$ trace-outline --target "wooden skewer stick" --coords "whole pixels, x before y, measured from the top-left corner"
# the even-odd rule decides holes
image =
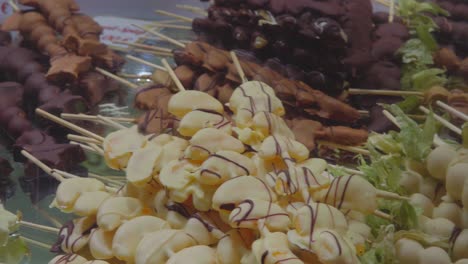
[[[88,143],[89,146],[98,154],[102,156],[104,156],[105,155],[104,150],[97,145],[93,143]]]
[[[77,135],[69,134],[67,135],[67,139],[81,143],[102,144],[101,143],[101,141],[96,141],[98,140],[88,137],[81,136]]]
[[[317,142],[318,144],[326,146],[344,150],[359,154],[366,155],[370,155],[370,152],[367,150],[363,148],[351,146],[347,146],[331,142],[319,140]]]
[[[28,221],[20,220],[19,223],[22,226],[26,227],[40,230],[54,233],[58,234],[60,230],[60,229],[43,225],[38,224],[29,222]]]
[[[166,24],[157,22],[153,22],[152,25],[159,28],[170,28],[177,29],[188,30],[192,30],[192,28],[191,26],[179,25]]]
[[[129,87],[135,89],[139,87],[135,84],[125,79],[118,76],[103,69],[98,67],[96,67],[95,70],[100,73],[123,84]]]
[[[177,8],[190,11],[194,13],[199,14],[205,16],[209,15],[208,14],[208,12],[207,12],[202,8],[189,5],[176,5]]]
[[[171,43],[182,48],[185,48],[185,44],[184,44],[179,41],[169,37],[161,33],[151,29],[148,29],[144,27],[134,24],[131,25],[134,26],[154,35],[158,37]]]
[[[126,180],[126,179],[122,177],[122,180],[116,180],[108,178],[109,177],[99,175],[89,172],[88,175],[90,177],[102,180],[103,181],[107,181],[114,184],[118,186],[121,186]]]
[[[187,89],[185,89],[180,81],[173,70],[172,69],[168,63],[165,59],[162,59],[161,61],[164,66],[169,74],[171,78],[174,82],[179,90],[180,91],[184,91]]]
[[[70,141],[69,143],[74,145],[78,145],[83,149],[90,152],[97,154],[101,155],[100,154],[100,153],[88,145],[83,144],[75,141]]]
[[[151,50],[162,52],[171,53],[172,51],[171,49],[158,47],[150,45],[139,43],[123,41],[115,40],[114,43],[121,44],[129,46],[141,48]]]
[[[445,119],[438,115],[433,113],[435,119],[438,121],[443,125],[452,131],[460,135],[462,135],[462,130]],[[431,112],[427,108],[423,106],[419,106],[419,109],[425,113],[425,114],[429,114]]]
[[[47,112],[39,108],[37,108],[35,112],[39,115],[45,118],[57,123],[74,131],[85,136],[93,138],[101,142],[105,139],[104,138],[94,133],[80,127],[76,125],[58,117]]]
[[[94,121],[99,121],[99,119],[94,115],[78,114],[74,114],[62,113],[61,116],[64,119],[71,120],[75,120]],[[135,122],[136,120],[135,118],[117,117],[105,117],[107,118],[114,121],[118,122],[131,123]]]
[[[468,121],[468,115],[456,109],[445,103],[441,101],[437,101],[436,104],[443,109],[460,118],[464,120],[464,121]]]
[[[394,193],[378,189],[377,190],[377,197],[388,199],[401,200],[409,200],[409,198],[407,197],[401,196],[396,193]]]
[[[51,245],[41,242],[35,240],[22,236],[20,237],[26,242],[32,245],[44,248],[48,250],[49,250],[53,247]]]
[[[157,56],[167,57],[171,57],[175,56],[171,53],[170,53],[155,51],[144,49],[143,49],[136,48],[131,50],[138,53],[142,53],[151,54]]]
[[[412,96],[410,95],[422,96],[425,94],[424,93],[416,91],[411,91],[391,90],[374,90],[362,89],[352,88],[347,91],[351,95],[373,95],[394,96]]]
[[[376,210],[372,213],[376,216],[390,221],[394,220],[393,219],[392,216],[388,214],[378,210]]]
[[[382,111],[385,116],[396,126],[399,128],[401,128],[401,127],[397,120],[389,111],[385,110]]]
[[[248,81],[242,68],[239,61],[237,56],[235,52],[233,51],[231,51],[230,54],[232,58],[234,64],[241,80],[243,84],[244,83]]]
[[[102,121],[114,127],[115,128],[119,129],[123,129],[128,128],[126,127],[115,121],[114,121],[111,119],[107,117],[101,115],[97,115],[97,118]]]
[[[389,23],[393,23],[394,19],[395,7],[395,0],[390,0],[389,14],[388,21]]]
[[[190,24],[193,20],[194,19],[184,16],[180,15],[170,12],[169,12],[162,10],[156,10],[155,13],[171,17],[178,19],[182,21],[189,22]]]
[[[137,62],[141,63],[159,70],[167,71],[165,67],[158,65],[142,59],[131,55],[126,55],[126,58],[134,61]]]
[[[141,39],[157,41],[161,41],[161,39],[157,37],[151,36],[142,36],[138,38]],[[185,39],[180,39],[177,41],[181,41],[179,42],[186,44],[193,42],[193,40]]]
[[[35,157],[28,152],[22,149],[21,154],[24,156],[29,160],[48,174],[60,182],[61,182],[66,179],[61,175],[61,174],[54,170],[50,168],[50,167],[43,163]]]
[[[15,12],[19,12],[21,11],[17,4],[12,0],[9,0],[8,2],[9,4]]]
[[[179,23],[184,22],[179,19],[168,19],[166,20],[159,20],[156,22],[167,24]]]
[[[128,79],[150,79],[151,77],[151,75],[147,74],[145,75],[131,74],[119,72],[118,74],[117,72],[117,76]]]

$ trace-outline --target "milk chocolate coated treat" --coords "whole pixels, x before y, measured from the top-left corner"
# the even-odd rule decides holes
[[[8,160],[5,159],[0,157],[0,179],[3,179],[8,177],[13,170],[13,169],[10,164]]]
[[[0,84],[0,110],[2,110],[12,106],[16,106],[21,107],[23,104],[23,97],[24,89],[22,85],[18,83],[14,82],[3,82],[1,83]]]
[[[6,46],[11,44],[11,39],[12,41],[10,33],[3,31],[0,30],[0,46]],[[0,27],[1,29],[1,24]]]
[[[150,85],[145,87],[139,88],[136,94],[134,103],[135,107],[142,110],[157,109],[166,109],[165,111],[167,112],[167,105],[172,95],[171,91],[165,87],[161,85]]]
[[[88,106],[84,100],[81,96],[72,95],[71,90],[65,90],[46,103],[40,106],[40,108],[50,113],[56,114],[65,113],[78,113],[85,112],[88,108]]]
[[[157,134],[166,133],[170,130],[174,131],[179,121],[178,119],[168,113],[164,114],[162,110],[158,109],[159,110],[152,110],[148,111],[139,117],[137,121],[139,131],[144,134]]]
[[[83,151],[78,145],[66,144],[42,144],[38,145],[26,145],[22,148],[27,151],[35,157],[52,168],[54,168],[62,170],[67,171],[86,159],[85,155]]]
[[[108,92],[109,93],[118,90],[119,86],[115,81],[97,72],[93,71],[89,71],[80,76],[79,84],[75,92],[83,96],[90,106],[94,106],[101,102]]]

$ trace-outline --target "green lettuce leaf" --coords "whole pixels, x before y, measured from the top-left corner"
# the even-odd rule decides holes
[[[0,263],[4,263],[13,264],[21,263],[25,256],[29,255],[29,250],[25,242],[21,237],[17,236],[11,236],[8,241],[8,242],[5,246],[1,247],[0,248]]]
[[[445,75],[445,70],[438,68],[430,68],[423,70],[416,73],[412,75],[411,79],[412,83],[412,86],[414,90],[420,90],[422,91],[427,90],[434,86],[443,86],[447,83],[447,79]]]
[[[420,161],[424,160],[431,150],[434,136],[437,131],[437,124],[432,113],[429,114],[425,121],[423,128],[420,127],[414,120],[410,118],[396,105],[389,105],[387,108],[396,118],[401,127],[397,139],[402,145],[403,152],[408,158]]]
[[[384,263],[388,264],[392,264],[397,263],[395,255],[394,240],[394,225],[388,225],[386,226],[380,226],[379,229],[378,235],[375,240],[365,254],[360,257],[361,263],[366,264]]]
[[[431,52],[423,43],[420,39],[416,38],[412,38],[405,43],[397,52],[400,56],[401,54],[402,62],[406,64],[414,63],[420,65],[431,65],[434,63],[433,58]]]
[[[421,104],[423,100],[422,99],[421,97],[417,96],[408,96],[402,101],[397,103],[398,107],[400,107],[401,108],[403,112],[408,113],[412,112],[418,108]]]

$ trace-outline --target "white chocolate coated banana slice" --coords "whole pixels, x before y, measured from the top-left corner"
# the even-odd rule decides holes
[[[184,264],[188,263],[195,264],[217,264],[216,256],[216,252],[213,248],[203,245],[198,245],[183,249],[172,256],[170,258],[165,264]]]
[[[159,176],[159,180],[163,186],[167,188],[177,190],[185,188],[186,186],[197,178],[198,169],[197,165],[187,160],[174,160],[169,162],[166,166],[164,166]]]
[[[88,243],[91,232],[91,229],[95,227],[96,222],[94,215],[89,217],[85,217],[72,220],[67,223],[60,229],[59,233],[60,243],[59,245],[61,250],[66,253],[75,253],[79,251],[87,245]]]
[[[197,132],[190,140],[190,145],[185,154],[187,158],[195,160],[205,160],[212,154],[222,150],[231,151],[242,153],[245,149],[243,143],[237,139],[230,135],[220,130],[213,128],[206,128]]]
[[[265,201],[270,202],[276,202],[276,196],[262,180],[256,177],[252,176],[240,176],[227,181],[222,184],[216,191],[213,197],[213,208],[218,211],[223,210],[232,211],[238,204],[247,199],[256,199]]]
[[[193,246],[197,244],[191,237],[181,230],[166,229],[158,231],[145,234],[142,240],[138,244],[135,257],[135,264],[144,264],[165,263],[169,258],[171,254],[176,253],[181,250]]]
[[[117,230],[114,236],[112,243],[112,250],[116,258],[129,262],[133,261],[135,257],[136,248],[138,244],[145,234],[146,233],[158,231],[164,229],[170,229],[169,224],[165,221],[157,217],[151,216],[140,216],[132,219],[122,224]]]
[[[123,221],[131,219],[139,215],[141,215],[143,207],[141,202],[138,199],[129,197],[111,197],[103,202],[99,208],[97,214],[97,223],[99,227],[106,231],[110,231],[115,229],[121,225]]]
[[[146,144],[146,137],[142,134],[139,133],[137,125],[132,127],[119,130],[111,133],[105,137],[103,144],[104,155],[107,165],[112,168],[117,170],[126,168],[128,161],[132,154],[134,152],[138,150]]]
[[[352,175],[345,176],[334,178],[329,188],[324,190],[319,191],[313,194],[316,201],[318,201],[329,204],[339,209],[349,209],[358,211],[367,214],[372,214],[377,208],[377,193],[375,187],[371,185],[368,181],[361,177]]]
[[[345,264],[352,264],[359,263],[354,246],[342,236],[337,232],[333,230],[322,230],[316,237],[315,243],[313,243],[313,250],[317,255],[321,263],[328,264],[342,263]]]
[[[468,244],[468,229],[462,229],[456,236],[453,241],[452,250],[451,249],[453,260],[468,259],[468,250],[467,252]]]
[[[239,234],[237,229],[234,229],[227,232],[225,236],[221,238],[217,245],[217,249],[216,251],[218,258],[218,264],[234,264],[241,263],[241,259],[243,255],[247,250],[241,236]]]
[[[279,263],[296,264],[304,264],[298,257],[294,255],[290,249],[286,234],[279,232],[273,233],[268,233],[263,236],[252,244],[252,250],[258,263],[271,264]]]
[[[281,136],[269,136],[264,140],[258,153],[260,157],[266,160],[272,160],[276,158],[284,158],[282,159],[293,158],[297,162],[301,162],[307,160],[309,156],[309,151],[306,146],[292,139]]]
[[[112,249],[112,242],[115,234],[115,230],[111,231],[105,231],[101,228],[97,228],[92,231],[89,242],[89,246],[90,252],[93,257],[97,259],[110,259],[114,257]]]
[[[269,112],[279,116],[285,115],[285,110],[280,100],[276,96],[273,89],[271,87],[264,83],[256,81],[251,81],[241,84],[233,93],[230,99],[229,104],[230,109],[235,113],[234,117],[237,127],[241,128],[250,127],[253,122],[253,117],[260,112]]]
[[[462,199],[462,194],[465,181],[468,179],[468,173],[467,175],[468,167],[468,163],[458,163],[454,165],[449,167],[447,171],[446,184],[446,189],[448,194],[452,198],[457,201]]]
[[[287,231],[290,224],[289,216],[278,204],[256,199],[246,199],[239,204],[230,214],[229,220],[232,227],[241,228],[258,229],[258,220],[262,220],[268,229],[272,231]]]
[[[202,184],[214,185],[218,185],[224,182],[229,179],[239,176],[256,175],[256,169],[255,165],[251,159],[239,153],[231,151],[225,151],[223,150],[209,156],[209,158],[203,162],[200,168],[201,169],[200,173],[199,180]]]
[[[182,136],[190,137],[197,133],[200,130],[206,128],[213,128],[221,130],[227,134],[231,134],[231,122],[222,114],[215,111],[208,110],[202,109],[197,109],[190,112],[183,117],[179,124],[178,131]]]
[[[103,191],[92,191],[90,192],[82,192],[78,199],[76,201],[73,208],[73,213],[74,213],[80,216],[87,216],[96,215],[98,209],[102,202],[104,201],[111,196],[111,194],[107,192]]]
[[[65,254],[63,255],[58,255],[53,258],[48,264],[84,264],[88,260],[76,254]]]
[[[98,180],[90,178],[83,178],[71,178],[63,180],[59,185],[57,189],[56,196],[54,202],[57,207],[58,208],[63,211],[72,211],[76,201],[84,192],[105,191],[105,185]]]
[[[18,222],[18,217],[12,213],[4,209],[3,205],[4,204],[0,203],[0,247],[1,247],[5,246],[8,242],[10,233],[13,233],[18,228],[17,224]]]
[[[179,118],[183,117],[188,113],[196,109],[205,109],[217,112],[222,114],[224,112],[224,108],[222,104],[217,100],[213,97],[206,93],[198,91],[193,90],[189,90],[180,92],[172,96],[169,102],[168,107],[168,111],[172,114]]]
[[[141,186],[147,183],[152,179],[154,172],[155,164],[158,163],[163,151],[162,147],[155,146],[151,144],[147,147],[136,150],[130,158],[126,170],[126,177],[129,182],[137,186]]]

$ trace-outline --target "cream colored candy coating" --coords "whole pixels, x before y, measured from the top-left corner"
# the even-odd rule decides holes
[[[403,238],[398,240],[395,244],[395,252],[397,260],[401,263],[418,263],[419,261],[419,252],[425,249],[417,242],[413,240],[405,238]]]
[[[63,252],[68,253],[75,253],[79,251],[87,245],[89,240],[90,234],[90,230],[94,227],[96,222],[95,218],[93,216],[89,217],[84,217],[73,220],[71,225],[66,225],[59,231],[58,237],[62,237],[60,247]]]
[[[445,237],[450,237],[455,226],[453,222],[447,219],[443,218],[436,218],[434,219],[427,219],[423,221],[422,225],[422,229],[425,233],[436,236]]]
[[[90,252],[93,257],[97,259],[109,259],[113,258],[112,244],[115,233],[115,230],[111,231],[105,231],[101,228],[97,228],[92,231],[89,241]]]
[[[465,230],[461,230],[454,240],[454,242],[452,248],[452,259],[456,261],[462,259],[468,259],[468,229],[463,229]]]
[[[205,160],[212,154],[222,150],[228,151],[232,151],[240,153],[244,152],[244,146],[242,142],[230,135],[220,130],[213,128],[206,128],[198,131],[190,140],[190,145],[187,149],[185,153],[186,157],[193,160]]]
[[[247,198],[252,199],[256,199],[265,201],[270,202],[276,202],[276,196],[268,187],[263,181],[253,176],[239,176],[241,177],[234,178],[223,183],[216,191],[213,197],[213,205],[212,205],[215,210],[222,210],[222,205],[232,204],[237,205],[243,201]]]
[[[290,220],[288,215],[278,204],[256,199],[247,199],[238,204],[237,206],[230,214],[229,221],[232,227],[239,228],[247,228],[256,230],[258,226],[257,222],[261,219],[268,229],[272,231],[287,231],[290,224]]]
[[[468,167],[468,163],[458,163],[454,165],[449,167],[447,171],[446,184],[447,193],[454,199],[457,200],[461,200],[462,198],[462,194],[465,181],[468,179],[468,173],[467,175]]]
[[[180,121],[179,126],[177,130],[181,135],[185,136],[190,137],[197,133],[200,130],[206,128],[213,128],[218,129],[230,135],[231,133],[231,123],[224,115],[217,112],[213,112],[202,109],[197,109],[186,114]]]
[[[464,208],[467,209],[468,209],[468,181],[466,178],[465,180],[462,193],[461,202]]]
[[[216,252],[214,249],[204,245],[198,245],[183,249],[172,256],[170,258],[165,264],[184,264],[188,263],[195,264],[217,264],[216,257]]]
[[[102,260],[91,260],[89,261],[88,261],[82,264],[109,264],[109,262]]]
[[[218,242],[216,251],[218,262],[220,264],[235,264],[240,263],[242,257],[247,250],[241,238],[236,230],[231,230]]]
[[[99,227],[106,231],[110,231],[115,229],[122,224],[123,221],[131,219],[141,214],[143,207],[141,203],[138,199],[129,197],[111,197],[104,201],[99,208],[97,214],[97,223]]]
[[[205,109],[214,111],[222,114],[224,112],[224,108],[222,104],[217,100],[213,97],[206,93],[194,90],[186,90],[178,93],[172,96],[169,102],[168,107],[168,111],[172,114],[179,118],[183,117],[188,113],[196,109]]]
[[[435,178],[440,180],[445,181],[447,170],[450,163],[457,154],[455,150],[451,146],[447,145],[443,145],[435,148],[430,153],[427,157],[426,162],[427,170],[431,176]]]
[[[131,183],[127,183],[123,189],[122,190],[123,197],[132,197],[137,199],[141,202],[144,207],[152,207],[154,197],[157,193],[162,187],[159,183],[153,180],[147,183],[140,187],[141,186],[136,186]]]
[[[255,165],[251,159],[239,153],[232,151],[225,151],[223,150],[209,156],[207,160],[204,161],[200,167],[199,181],[203,184],[214,185],[218,185],[224,182],[229,179],[239,176],[252,175],[256,175],[256,169]]]
[[[423,211],[423,213],[422,214],[428,217],[431,217],[433,213],[434,206],[431,200],[427,197],[426,196],[419,193],[415,193],[410,196],[410,198],[409,203],[414,206],[422,209]]]
[[[252,244],[252,252],[254,253],[257,263],[272,264],[279,263],[296,264],[300,264],[305,263],[292,253],[289,247],[289,243],[286,234],[279,232],[273,233],[268,233],[263,236]]]
[[[146,233],[158,231],[164,229],[170,229],[169,224],[165,221],[157,217],[151,216],[140,216],[129,220],[121,225],[117,230],[114,236],[112,243],[112,250],[115,257],[121,260],[132,262],[134,258],[137,246],[140,241]]]
[[[76,201],[73,208],[73,213],[74,213],[80,216],[87,216],[94,215],[96,214],[99,207],[102,203],[104,201],[111,196],[111,194],[107,192],[103,191],[93,191],[89,192],[82,192],[78,199]]]
[[[63,180],[59,185],[56,192],[56,196],[54,202],[57,208],[63,211],[72,211],[76,201],[84,192],[105,191],[105,185],[98,180],[89,178],[76,177],[78,178],[71,178]]]
[[[438,247],[430,247],[419,251],[419,264],[450,264],[452,263],[449,256],[448,255],[444,250]]]
[[[126,177],[129,182],[137,186],[141,186],[148,182],[152,179],[154,173],[154,169],[155,165],[161,157],[163,149],[160,147],[150,145],[147,147],[136,150],[130,158],[126,170]]]
[[[461,225],[462,208],[459,207],[456,203],[448,202],[443,202],[433,209],[432,219],[433,218],[444,218],[449,220],[453,222],[456,226],[460,227]]]
[[[126,168],[129,159],[133,152],[138,150],[146,144],[146,137],[139,133],[137,125],[132,127],[124,129],[119,130],[111,133],[105,137],[103,144],[103,149],[105,154],[105,158],[108,166],[114,169],[121,169]]]
[[[48,264],[83,264],[87,262],[87,259],[84,258],[79,255],[75,254],[66,254],[62,255],[58,255],[53,258]]]
[[[145,234],[142,240],[138,244],[135,256],[135,264],[144,264],[165,263],[169,258],[171,253],[176,253],[185,248],[197,245],[194,239],[181,230],[166,229],[158,231]]]

